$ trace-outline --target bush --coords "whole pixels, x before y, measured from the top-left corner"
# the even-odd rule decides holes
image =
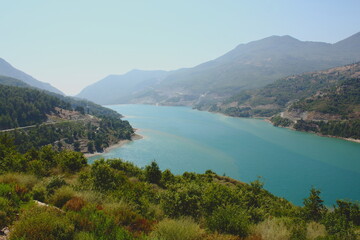
[[[136,219],[140,217],[135,211],[134,213],[133,207],[127,203],[121,200],[118,202],[108,203],[103,205],[105,213],[113,217],[117,225],[123,225],[127,226],[134,222],[135,220]]]
[[[46,187],[47,193],[50,195],[54,193],[55,190],[65,185],[66,185],[66,183],[62,176],[57,176],[50,178]]]
[[[0,197],[0,229],[1,229],[9,224],[15,217],[16,210],[15,208],[10,205],[12,205],[10,201],[7,199],[3,197]]]
[[[85,205],[85,201],[81,198],[77,197],[74,197],[72,198],[65,203],[64,208],[67,210],[76,211],[80,211]]]
[[[102,159],[94,162],[91,167],[91,177],[93,181],[93,184],[94,188],[100,191],[105,191],[114,190],[126,182],[126,178],[122,172],[114,169]]]
[[[57,157],[57,161],[63,171],[71,173],[77,172],[87,164],[87,161],[83,154],[79,152],[70,151],[66,150],[59,153]]]
[[[151,236],[158,239],[171,240],[191,240],[200,239],[204,232],[191,218],[181,218],[177,220],[171,219],[166,219],[158,223],[158,224],[153,232],[152,232]]]
[[[39,240],[69,240],[73,239],[74,229],[74,225],[70,222],[68,218],[59,211],[55,209],[48,207],[33,206],[30,208],[25,210],[20,216],[19,220],[14,223],[11,234],[11,240],[16,239]]]
[[[220,233],[225,233],[237,235],[243,237],[248,236],[250,223],[248,214],[242,209],[237,206],[230,205],[225,207],[220,207],[214,211],[212,215],[207,218],[207,225],[210,230],[219,232]]]
[[[66,201],[67,202],[74,197],[75,193],[73,189],[67,186],[64,186],[55,191],[55,192],[51,198],[50,199],[50,203],[51,203],[57,207],[61,208],[61,207],[65,205]]]
[[[112,217],[108,216],[102,211],[100,211],[93,207],[89,206],[85,206],[81,211],[76,213],[70,211],[69,216],[73,221],[77,230],[91,233],[91,236],[95,236],[95,239],[103,240],[124,239],[132,239],[131,235],[130,235],[122,228],[116,225]],[[85,237],[90,237],[89,235]]]
[[[171,185],[168,190],[161,195],[161,205],[166,215],[170,217],[190,216],[194,218],[199,218],[201,214],[201,208],[203,192],[201,188],[198,184],[192,183],[187,184],[179,184]]]
[[[97,240],[96,236],[92,233],[86,232],[79,232],[75,234],[74,239],[75,240]]]
[[[38,184],[37,186],[36,184],[32,190],[33,198],[35,200],[41,201],[39,202],[44,202],[46,198],[47,192],[45,186],[41,185],[43,184]]]

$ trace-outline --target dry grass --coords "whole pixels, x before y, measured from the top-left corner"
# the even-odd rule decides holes
[[[290,240],[291,235],[291,231],[286,227],[285,223],[281,219],[273,218],[271,219],[267,219],[264,221],[255,226],[253,231],[254,235],[260,236],[262,240]]]
[[[315,239],[319,237],[323,237],[327,235],[327,232],[324,225],[315,222],[311,222],[307,224],[306,235],[307,239],[311,240]]]
[[[151,237],[155,239],[168,240],[193,240],[202,239],[204,232],[199,225],[194,222],[191,218],[181,218],[177,220],[171,219],[166,219],[158,223],[154,231],[152,232]]]
[[[0,183],[12,184],[12,183],[24,186],[28,189],[32,189],[39,181],[39,180],[36,176],[27,174],[17,173],[7,173],[0,176]]]
[[[241,240],[241,238],[237,236],[231,235],[221,234],[216,233],[212,234],[207,234],[206,236],[202,237],[202,240]]]

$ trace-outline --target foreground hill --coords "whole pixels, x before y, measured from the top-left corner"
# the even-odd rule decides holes
[[[202,174],[186,172],[181,175],[175,175],[169,170],[161,171],[155,161],[142,168],[120,159],[99,160],[90,165],[86,164],[86,159],[79,153],[68,151],[55,151],[47,146],[21,154],[17,152],[9,139],[0,136],[0,223],[1,235],[10,235],[10,240],[20,239],[29,240],[68,240],[75,239],[130,240],[134,239],[193,240],[205,239],[210,240],[248,240],[261,239],[266,240],[281,239],[285,240],[304,239],[339,239],[356,240],[359,232],[360,218],[359,204],[348,201],[338,200],[332,211],[324,206],[320,196],[320,191],[312,188],[309,197],[304,199],[304,207],[296,206],[284,199],[274,196],[263,188],[263,183],[259,180],[246,184],[224,176],[220,176],[210,170]]]
[[[14,78],[22,81],[34,87],[52,92],[59,94],[64,95],[61,91],[52,86],[48,83],[46,83],[42,82],[23,72],[15,68],[7,62],[4,59],[0,58],[0,75]]]
[[[32,148],[52,144],[54,148],[61,149],[65,148],[87,153],[88,152],[92,153],[96,151],[101,152],[105,148],[123,139],[130,139],[134,131],[128,122],[120,119],[121,115],[112,110],[108,109],[87,101],[79,100],[32,88],[30,88],[19,80],[0,76],[0,96],[0,134],[6,134],[11,136],[15,139],[15,143],[20,151],[24,152]]]
[[[187,105],[217,103],[243,90],[261,87],[273,82],[280,78],[295,74],[312,71],[325,69],[350,63],[360,59],[360,32],[346,39],[334,44],[318,42],[304,42],[288,36],[274,36],[245,44],[241,44],[226,54],[216,59],[191,68],[170,71],[153,81],[145,81],[134,84],[130,73],[123,75],[119,81],[103,81],[101,86],[107,89],[128,89],[128,85],[136,86],[137,91],[133,95],[133,90],[129,91],[125,97],[120,99],[115,90],[108,92],[102,92],[95,98],[94,94],[99,86],[96,84],[85,89],[92,94],[78,95],[94,101],[103,98],[113,103],[142,103],[172,105]]]

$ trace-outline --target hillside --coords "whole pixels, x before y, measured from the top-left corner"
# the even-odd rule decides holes
[[[344,79],[340,84],[329,89],[324,89],[309,97],[301,99],[290,105],[288,109],[279,116],[272,119],[275,124],[282,126],[284,121],[287,122],[287,126],[292,127],[297,130],[314,132],[324,135],[355,139],[360,139],[360,78]]]
[[[52,86],[48,83],[46,83],[42,82],[23,72],[15,68],[7,62],[4,59],[0,58],[0,75],[10,77],[21,80],[22,81],[34,87],[52,92],[59,94],[64,95],[61,91]]]
[[[120,119],[121,115],[112,110],[108,109],[87,101],[79,100],[32,88],[28,88],[19,80],[0,77],[0,82],[8,85],[0,85],[0,134],[5,134],[14,138],[16,145],[21,152],[25,152],[32,148],[37,148],[51,143],[55,149],[71,149],[86,153],[101,152],[105,148],[112,144],[116,143],[123,139],[130,139],[134,132],[129,123]],[[20,84],[22,87],[13,86]]]
[[[160,78],[146,85],[140,84],[136,87],[137,93],[120,99],[114,90],[121,87],[127,88],[122,85],[117,85],[112,81],[102,81],[102,85],[106,83],[106,89],[115,89],[105,96],[103,92],[99,95],[114,103],[141,103],[171,105],[189,105],[218,103],[244,90],[262,87],[280,78],[295,74],[325,69],[350,63],[360,59],[360,42],[358,33],[346,39],[334,44],[318,42],[307,42],[298,40],[289,36],[273,36],[260,40],[240,45],[224,55],[216,59],[191,68],[175,70],[169,72]],[[95,85],[85,88],[93,94],[99,85]],[[125,74],[120,82],[132,82],[126,76],[130,74]]]
[[[97,160],[90,166],[82,154],[70,151],[55,151],[46,146],[37,150],[33,149],[24,154],[17,152],[8,138],[0,136],[0,235],[14,239],[44,240],[101,239],[105,240],[124,239],[130,240],[137,239],[212,240],[293,239],[339,239],[356,240],[360,223],[360,204],[339,199],[331,211],[324,205],[319,190],[312,188],[308,197],[304,198],[304,207],[296,206],[284,199],[273,195],[264,189],[264,183],[258,179],[248,184],[223,176],[218,175],[209,169],[203,174],[185,172],[181,175],[175,175],[169,170],[161,170],[155,161],[141,168],[120,159]]]
[[[246,117],[269,117],[275,114],[283,111],[294,101],[311,96],[321,90],[333,87],[337,85],[346,79],[360,77],[360,63],[357,63],[344,66],[332,68],[327,70],[308,73],[297,75],[293,75],[276,81],[262,88],[251,90],[245,90],[221,103],[210,105],[197,105],[196,108],[221,112],[231,116]]]

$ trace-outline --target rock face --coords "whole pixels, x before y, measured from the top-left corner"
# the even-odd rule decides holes
[[[7,62],[4,59],[0,58],[0,75],[10,77],[21,80],[22,81],[34,87],[52,92],[59,94],[64,95],[61,91],[52,86],[48,83],[42,82],[23,72],[15,68]]]
[[[11,238],[9,238],[10,236],[10,229],[8,227],[4,227],[1,231],[0,229],[0,240],[7,240]]]

